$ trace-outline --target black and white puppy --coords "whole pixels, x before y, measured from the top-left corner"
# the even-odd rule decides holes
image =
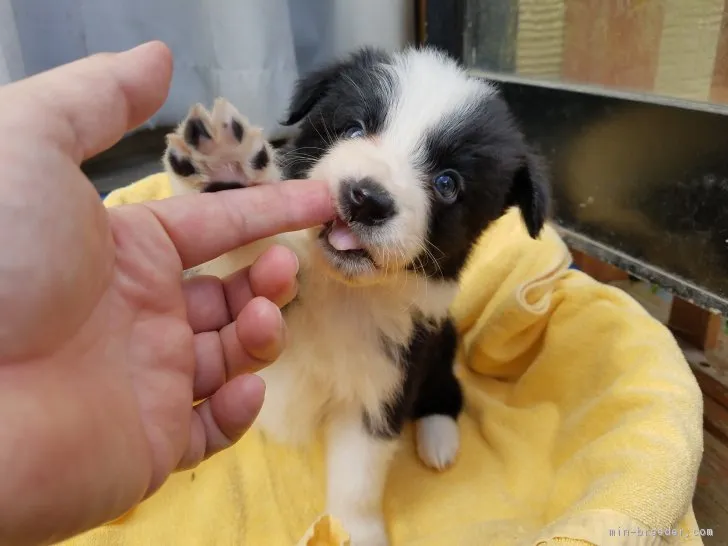
[[[342,61],[306,76],[297,84],[285,125],[297,125],[298,133],[287,147],[277,150],[226,101],[219,98],[211,113],[198,104],[169,139],[164,161],[177,193],[218,190],[291,178],[329,180],[338,216],[325,226],[286,235],[235,251],[203,266],[199,272],[223,276],[246,265],[271,243],[283,243],[295,251],[301,261],[299,295],[284,311],[291,341],[279,360],[259,374],[267,381],[266,400],[256,425],[275,440],[303,443],[322,427],[327,441],[327,511],[342,521],[357,546],[377,546],[389,543],[380,507],[386,474],[404,424],[410,419],[416,423],[418,455],[425,464],[440,470],[454,462],[459,445],[457,419],[462,407],[462,394],[453,370],[457,334],[447,312],[456,293],[458,276],[474,243],[486,227],[512,206],[519,207],[529,234],[536,238],[544,223],[547,206],[547,188],[536,157],[532,155],[497,91],[484,80],[468,76],[453,60],[432,49],[410,49],[396,55],[365,48]]]

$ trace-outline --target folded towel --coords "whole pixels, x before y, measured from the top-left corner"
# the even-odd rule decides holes
[[[426,469],[416,457],[411,428],[406,431],[403,447],[395,459],[386,492],[385,511],[393,545],[475,545],[627,544],[632,545],[701,544],[691,504],[702,451],[702,399],[700,390],[671,333],[624,293],[570,268],[569,250],[550,226],[537,242],[527,236],[516,211],[511,211],[483,234],[468,265],[453,313],[463,337],[457,368],[466,394],[466,410],[460,421],[462,440],[460,457],[451,469],[440,474]],[[122,519],[70,541],[67,545],[239,545],[294,546],[305,536],[318,533],[318,540],[303,540],[301,544],[344,544],[330,530],[337,522],[317,520],[324,505],[324,474],[321,442],[304,449],[275,445],[253,430],[234,447],[192,470],[173,475],[157,494]],[[107,207],[169,196],[168,180],[160,173],[108,195]]]

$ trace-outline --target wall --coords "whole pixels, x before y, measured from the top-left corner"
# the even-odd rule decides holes
[[[377,46],[389,50],[397,50],[414,41],[414,3],[410,0],[293,0],[289,1],[299,71],[304,72],[328,62],[331,58],[344,55],[352,50],[365,45]]]

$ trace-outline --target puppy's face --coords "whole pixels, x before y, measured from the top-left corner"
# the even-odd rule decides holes
[[[456,278],[474,241],[487,226],[510,206],[520,206],[528,231],[534,238],[541,230],[546,212],[546,188],[534,162],[503,101],[485,81],[470,77],[451,60],[434,50],[410,50],[394,56],[368,49],[354,55],[347,60],[313,74],[298,83],[286,124],[300,123],[300,133],[287,160],[289,177],[308,177],[330,181],[339,217],[314,233],[317,253],[328,271],[350,284],[376,282],[404,271],[447,280]]]

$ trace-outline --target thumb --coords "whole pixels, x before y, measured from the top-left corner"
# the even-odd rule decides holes
[[[31,111],[35,119],[45,119],[44,123],[35,124],[29,129],[37,132],[32,137],[37,141],[58,147],[78,164],[82,161],[112,146],[128,131],[142,123],[161,107],[168,94],[172,73],[172,54],[162,42],[151,42],[130,50],[115,54],[97,54],[8,85],[0,89],[0,104],[5,126],[12,118],[27,131],[27,114]]]

